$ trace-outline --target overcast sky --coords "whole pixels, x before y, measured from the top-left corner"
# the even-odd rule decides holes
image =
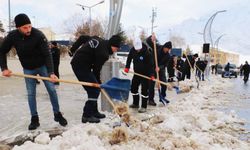
[[[124,0],[121,22],[125,30],[129,31],[139,27],[140,26],[146,29],[150,32],[151,20],[152,7],[157,7],[157,17],[155,23],[156,26],[155,31],[161,41],[167,41],[170,34],[177,34],[185,38],[187,44],[191,45],[194,44],[199,44],[203,43],[202,36],[197,33],[202,31],[209,17],[217,11],[222,10],[226,10],[228,11],[217,15],[212,26],[212,32],[214,40],[224,33],[226,35],[221,39],[220,46],[221,47],[246,55],[250,55],[250,34],[248,31],[250,24],[250,0]],[[35,27],[50,27],[57,33],[68,33],[65,29],[65,21],[70,18],[75,17],[86,19],[88,19],[88,10],[83,10],[75,4],[77,3],[90,6],[101,1],[101,0],[11,0],[11,16],[13,19],[17,13],[25,13],[30,17],[32,22]],[[97,18],[104,20],[108,18],[109,12],[109,0],[105,0],[105,3],[98,5],[92,9],[92,18]],[[0,19],[4,24],[6,28],[8,24],[8,0],[0,0]]]

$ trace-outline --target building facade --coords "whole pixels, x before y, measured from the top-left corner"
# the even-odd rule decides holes
[[[42,31],[48,40],[49,41],[54,41],[56,36],[56,33],[51,30],[51,28],[39,28],[40,31]]]
[[[239,64],[239,54],[228,52],[222,51],[224,50],[210,49],[211,63],[213,64],[217,64],[217,63],[221,64],[225,64],[229,62],[237,65]]]

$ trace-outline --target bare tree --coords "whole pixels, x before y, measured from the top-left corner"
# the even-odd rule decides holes
[[[0,20],[0,32],[3,33],[6,31],[4,30],[2,22]]]
[[[177,35],[173,35],[170,37],[170,41],[172,42],[173,47],[182,47],[186,45],[185,40],[183,37]]]
[[[143,29],[140,33],[140,37],[142,41],[145,41],[148,36],[145,30]]]
[[[64,29],[67,33],[74,34],[78,29],[80,25],[84,24],[84,19],[82,15],[77,13],[73,15],[72,16],[65,20],[63,25]]]

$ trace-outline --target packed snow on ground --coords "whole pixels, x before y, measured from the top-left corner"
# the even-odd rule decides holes
[[[239,140],[239,135],[244,132],[242,125],[244,124],[244,120],[240,119],[233,111],[229,114],[219,111],[215,108],[223,103],[223,101],[230,98],[222,89],[226,86],[231,86],[230,80],[223,80],[213,76],[210,81],[206,81],[201,84],[200,89],[193,88],[191,92],[178,95],[177,96],[173,90],[170,96],[171,102],[166,108],[160,104],[156,107],[149,107],[147,114],[138,114],[136,110],[131,110],[132,116],[138,120],[137,123],[133,124],[129,127],[122,123],[124,129],[123,131],[128,134],[128,139],[118,144],[111,145],[110,142],[112,135],[113,127],[120,119],[116,116],[110,113],[105,114],[109,116],[98,124],[75,124],[60,135],[50,139],[48,133],[43,132],[35,138],[34,142],[27,141],[23,145],[14,147],[14,150],[67,150],[87,150],[91,149],[100,150],[110,149],[115,150],[126,150],[130,149],[143,150],[157,149],[170,150],[174,149],[185,150],[228,150],[232,149],[237,150],[249,150],[250,146],[249,142]],[[153,117],[145,121],[140,121],[140,118],[151,115]],[[191,83],[195,86],[196,84],[193,80]],[[186,82],[186,84],[190,84],[190,82]]]
[[[87,98],[86,93],[80,85],[61,84],[57,89],[61,109],[69,123],[67,127],[62,127],[53,120],[53,115],[47,92],[42,84],[37,86],[37,102],[40,121],[41,126],[36,131],[28,131],[27,129],[30,122],[30,118],[24,80],[19,78],[0,78],[0,83],[1,87],[0,94],[0,121],[0,140],[8,139],[9,142],[17,137],[21,138],[26,137],[35,137],[34,142],[27,141],[20,146],[15,146],[13,150],[87,150],[91,149],[100,150],[106,149],[110,150],[126,150],[130,149],[143,150],[157,149],[166,150],[228,150],[250,150],[250,140],[240,140],[239,136],[246,132],[244,128],[244,120],[238,117],[234,111],[227,113],[220,111],[220,107],[233,100],[238,101],[233,92],[227,91],[233,84],[228,79],[224,79],[215,76],[211,76],[210,81],[200,82],[200,89],[196,88],[196,83],[194,79],[185,81],[182,85],[191,85],[194,87],[190,92],[177,95],[174,90],[167,92],[170,103],[167,107],[162,106],[158,101],[158,96],[156,91],[155,101],[159,104],[155,107],[149,105],[146,114],[138,114],[137,110],[133,109],[129,109],[131,115],[136,121],[131,123],[128,128],[125,123],[121,123],[123,132],[114,136],[113,132],[120,128],[113,127],[120,124],[120,118],[112,113],[103,112],[108,116],[98,124],[81,124],[82,109]],[[62,60],[60,65],[61,79],[76,80],[71,69],[69,60]],[[9,68],[14,72],[22,72],[20,64],[17,60],[9,60]],[[52,131],[54,130],[65,131],[61,134],[51,139],[46,131]],[[121,139],[121,143],[114,144],[110,144],[111,139],[116,136],[125,137],[127,138]],[[131,104],[132,100],[131,94],[128,103]],[[132,78],[129,74],[126,78]]]

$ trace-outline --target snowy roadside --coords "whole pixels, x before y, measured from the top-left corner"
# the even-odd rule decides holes
[[[230,97],[225,96],[219,98],[218,95],[223,94],[223,90],[224,86],[232,86],[228,80],[222,80],[216,77],[212,77],[213,84],[207,82],[203,82],[199,90],[195,89],[189,93],[183,94],[176,97],[175,93],[171,91],[170,98],[172,101],[168,107],[149,107],[149,113],[157,115],[158,120],[154,118],[148,121],[137,123],[130,127],[124,127],[128,135],[128,141],[117,145],[112,145],[109,143],[113,129],[112,127],[115,121],[113,115],[111,114],[99,124],[77,124],[70,128],[61,135],[50,140],[48,133],[43,133],[38,136],[33,143],[29,141],[20,146],[15,146],[13,150],[44,149],[58,150],[69,149],[75,150],[92,149],[96,149],[100,150],[105,149],[115,149],[119,150],[136,149],[185,149],[212,150],[229,149],[248,150],[250,146],[248,142],[239,140],[239,135],[245,130],[242,128],[243,120],[239,119],[234,113],[226,114],[215,109],[215,107],[223,103],[223,101]],[[132,114],[136,117],[140,118],[135,111]]]
[[[58,93],[62,110],[69,122],[69,127],[63,128],[53,121],[50,103],[46,100],[47,96],[43,85],[38,85],[38,107],[41,118],[41,126],[36,132],[28,132],[27,128],[30,118],[27,105],[23,80],[21,79],[6,79],[0,78],[0,82],[1,88],[0,92],[1,110],[0,115],[1,119],[0,130],[1,131],[0,138],[15,136],[22,134],[30,137],[38,135],[33,142],[27,141],[23,145],[14,147],[14,150],[27,150],[31,149],[46,150],[84,150],[95,149],[99,150],[106,149],[117,149],[121,150],[134,149],[177,149],[218,150],[231,149],[246,150],[250,149],[250,145],[249,141],[243,141],[239,140],[239,136],[244,132],[243,125],[244,121],[238,118],[236,114],[233,112],[227,114],[216,109],[225,103],[229,100],[234,98],[232,94],[229,94],[224,90],[233,85],[230,81],[221,79],[221,78],[212,76],[211,81],[202,82],[199,90],[194,89],[189,93],[180,94],[178,95],[173,91],[168,92],[169,98],[171,102],[167,107],[163,107],[160,103],[157,107],[149,107],[147,114],[138,114],[136,110],[131,110],[132,116],[140,120],[153,114],[156,116],[144,122],[138,122],[129,127],[123,126],[129,135],[127,141],[116,145],[110,145],[111,134],[113,130],[113,126],[119,119],[112,114],[105,112],[109,116],[98,124],[84,124],[80,123],[80,118],[82,111],[82,107],[86,98],[80,85],[69,85],[63,84],[58,87]],[[60,68],[62,73],[62,78],[74,79],[68,61],[62,61],[62,67]],[[43,132],[51,129],[68,130],[50,140],[48,133]],[[18,73],[21,68],[17,66],[16,61],[12,61],[11,68],[15,68]],[[193,85],[197,84],[193,81]]]

